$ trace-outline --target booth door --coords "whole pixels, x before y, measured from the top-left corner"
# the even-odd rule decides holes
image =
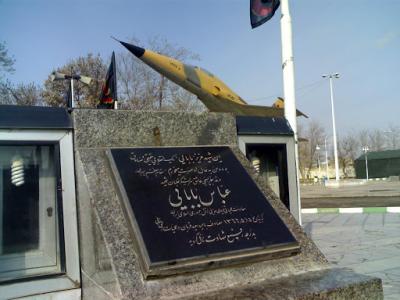
[[[288,176],[286,144],[246,144],[246,155],[256,170],[262,177],[267,185],[272,189],[289,210],[289,197]]]

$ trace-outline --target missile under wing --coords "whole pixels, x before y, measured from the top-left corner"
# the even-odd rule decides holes
[[[280,107],[269,107],[265,106],[249,105],[239,96],[234,92],[223,82],[211,73],[204,69],[198,67],[183,63],[176,59],[124,42],[118,41],[132,53],[142,61],[161,74],[182,87],[196,95],[205,105],[211,112],[229,112],[238,115],[258,116],[273,117],[284,116],[284,109]]]

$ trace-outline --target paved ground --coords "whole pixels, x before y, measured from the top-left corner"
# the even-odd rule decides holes
[[[302,214],[303,225],[308,235],[312,238],[319,248],[326,256],[331,263],[340,267],[348,267],[359,273],[380,277],[383,281],[385,299],[390,300],[400,300],[400,213],[376,213],[374,214]]]
[[[392,182],[388,181],[372,181],[366,182],[362,180],[348,180],[346,181],[341,181],[340,186],[326,186],[317,184],[313,185],[301,185],[302,208],[327,208],[334,207],[338,208],[351,207],[387,207],[400,206],[400,181],[396,181]]]
[[[400,207],[400,196],[392,197],[337,197],[328,198],[330,197],[320,198],[301,198],[302,208],[339,208],[362,207]]]

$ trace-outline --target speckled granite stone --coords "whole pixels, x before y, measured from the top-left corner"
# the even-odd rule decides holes
[[[91,226],[87,220],[91,214],[91,222],[98,226],[100,237],[97,241],[99,248],[104,240],[106,251],[101,252],[109,255],[104,261],[110,264],[111,271],[105,277],[93,273],[83,281],[83,294],[85,299],[92,299],[84,289],[95,286],[103,293],[104,299],[187,299],[195,297],[199,299],[228,299],[232,298],[251,299],[328,299],[326,295],[338,295],[341,290],[343,295],[360,295],[362,289],[367,286],[377,292],[382,291],[381,284],[366,277],[354,277],[354,282],[346,285],[345,281],[351,277],[349,271],[345,277],[343,272],[337,271],[336,277],[327,273],[315,273],[315,271],[328,272],[330,267],[324,257],[311,240],[307,238],[302,229],[273,192],[262,184],[260,179],[256,178],[248,161],[236,146],[237,142],[235,120],[230,114],[201,114],[92,110],[75,110],[73,114],[75,130],[75,154],[77,169],[78,202],[86,203],[87,209],[79,212],[80,225]],[[156,145],[168,146],[213,145],[229,145],[247,170],[254,178],[273,206],[300,244],[302,250],[295,256],[205,271],[158,279],[144,280],[140,268],[133,240],[119,198],[119,193],[116,187],[105,152],[108,147],[138,147]],[[93,239],[87,230],[81,230],[81,239],[82,268],[93,269],[90,265],[92,253],[86,251]],[[285,297],[285,295],[298,295],[294,293],[281,293],[279,289],[284,287],[283,282],[288,290],[298,286],[298,292],[304,287],[304,292],[298,293],[299,297]],[[321,282],[320,289],[313,289],[315,280]],[[309,298],[316,293],[320,294],[320,298]],[[154,128],[158,128],[160,135],[154,134]],[[227,297],[228,291],[232,292],[232,297]],[[345,298],[330,298],[331,299],[351,299]],[[110,287],[106,285],[112,283]]]
[[[381,284],[381,279],[358,274],[348,269],[327,269],[329,270],[316,271],[273,280],[265,280],[255,284],[251,282],[229,289],[185,297],[179,298],[179,300],[190,299],[195,300],[218,299],[222,300],[243,299],[253,299],[276,300],[292,299],[301,300],[320,300],[324,299],[335,300],[345,300],[368,299],[380,300],[383,299]]]
[[[235,118],[229,114],[205,113],[161,112],[142,112],[115,110],[82,110],[73,111],[73,117],[75,132],[75,147],[82,148],[116,147],[167,146],[210,145],[236,145],[236,131]],[[155,133],[155,128],[159,129],[159,138]]]

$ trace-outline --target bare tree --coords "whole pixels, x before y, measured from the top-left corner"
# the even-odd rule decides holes
[[[376,129],[374,130],[369,132],[369,144],[368,144],[370,151],[380,151],[384,150],[385,146],[385,137],[383,131],[378,129]]]
[[[5,42],[0,42],[0,79],[2,79],[2,73],[11,73],[15,71],[15,69],[13,68],[14,62],[15,64],[15,59],[11,56],[8,53]]]
[[[6,77],[5,77],[7,73],[12,73],[16,70],[13,67],[13,66],[15,62],[14,58],[9,55],[6,46],[5,42],[0,42],[0,96],[0,104],[12,104],[13,100],[13,99],[10,93],[11,84],[7,79]]]
[[[361,147],[359,142],[355,134],[353,133],[349,133],[349,134],[340,139],[339,138],[338,149],[339,163],[342,169],[342,171],[345,177],[349,177],[349,168],[354,165],[354,161],[357,157]]]
[[[129,52],[125,51],[117,55],[118,90],[120,103],[125,108],[144,110],[154,110],[152,109],[166,110],[199,111],[204,109],[203,104],[198,100],[196,96],[176,85],[150,68]],[[170,43],[166,40],[158,37],[154,37],[142,46],[184,62],[198,60],[198,56],[185,48],[174,45]],[[140,41],[134,38],[130,42],[141,45]]]
[[[391,124],[388,126],[388,130],[384,131],[386,141],[385,145],[386,144],[388,150],[396,150],[400,148],[400,126],[396,126],[393,124]]]
[[[74,100],[78,102],[79,107],[94,107],[98,104],[101,91],[102,83],[104,79],[107,67],[100,56],[89,53],[87,56],[78,58],[71,61],[65,65],[57,69],[56,71],[66,74],[70,74],[72,73],[90,77],[92,78],[92,82],[88,85],[74,81]],[[49,77],[44,84],[43,98],[46,103],[51,106],[66,106],[67,102],[66,96],[69,89],[69,81],[51,81]]]
[[[313,166],[317,161],[317,146],[320,146],[324,143],[325,135],[326,137],[325,130],[321,124],[317,121],[311,121],[305,129],[301,126],[298,127],[298,133],[299,137],[304,138],[308,141],[299,142],[299,167],[302,177],[305,178],[310,176],[310,172]]]
[[[360,147],[359,151],[361,151],[361,147],[368,146],[369,144],[369,131],[365,129],[360,131],[359,131],[357,135],[358,135],[358,139]]]
[[[0,104],[24,105],[28,106],[32,106],[43,105],[42,88],[34,83],[25,84],[21,83],[16,86],[12,85],[9,81],[5,81],[7,82],[0,83],[0,92],[2,96],[0,102]]]
[[[12,85],[8,80],[3,80],[5,81],[0,80],[0,104],[2,105],[6,105],[15,104],[15,99],[13,98],[11,93]]]

